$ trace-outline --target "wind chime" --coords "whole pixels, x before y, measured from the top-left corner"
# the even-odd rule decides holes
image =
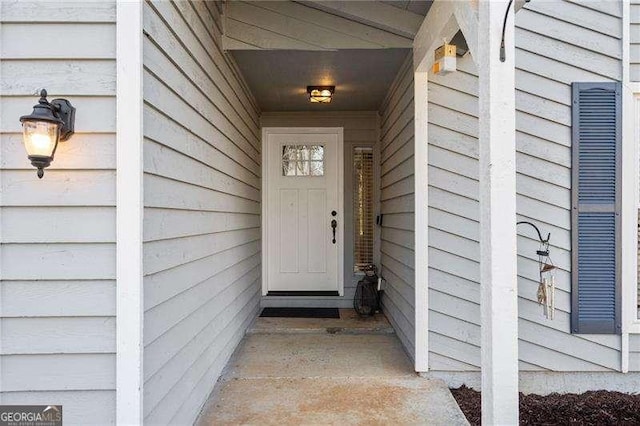
[[[537,226],[530,222],[522,221],[516,224],[524,224],[532,226],[537,232],[540,246],[536,252],[538,256],[539,282],[537,292],[537,298],[538,302],[543,308],[543,315],[548,319],[553,320],[555,315],[555,277],[554,273],[556,268],[550,256],[549,246],[550,232],[544,240]]]

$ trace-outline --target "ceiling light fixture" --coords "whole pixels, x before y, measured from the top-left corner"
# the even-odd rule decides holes
[[[312,103],[330,103],[333,95],[335,91],[335,86],[307,86],[307,92],[309,96],[309,101]]]

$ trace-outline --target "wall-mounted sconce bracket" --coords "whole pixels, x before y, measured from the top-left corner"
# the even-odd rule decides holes
[[[524,224],[533,227],[537,233],[540,243],[548,245],[550,238],[550,234],[549,232],[546,239],[543,238],[541,233],[538,227],[534,224],[530,222],[526,221],[520,221],[516,224],[519,225]]]
[[[511,7],[513,3],[513,0],[510,0],[505,11],[505,15],[504,16],[502,32],[500,50],[500,60],[501,62],[505,62],[506,58],[505,41],[505,35],[508,16]],[[525,3],[528,3],[532,0],[524,0]]]
[[[64,123],[60,129],[60,141],[65,141],[69,139],[74,133],[75,121],[75,112],[76,110],[67,99],[53,99],[50,103],[54,109],[58,116]]]

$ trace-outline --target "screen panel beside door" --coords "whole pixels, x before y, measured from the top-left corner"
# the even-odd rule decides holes
[[[263,294],[272,291],[303,292],[334,291],[343,294],[342,272],[343,238],[342,177],[342,129],[279,129],[264,129],[265,168],[264,173],[265,213],[266,239],[263,243],[266,285],[263,285]],[[335,220],[335,241],[332,224]]]

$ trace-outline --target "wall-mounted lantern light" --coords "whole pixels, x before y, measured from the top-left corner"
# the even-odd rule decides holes
[[[65,99],[55,99],[50,102],[46,99],[48,93],[43,89],[40,93],[40,97],[31,114],[20,117],[23,129],[23,141],[31,164],[38,169],[37,174],[40,179],[44,176],[44,168],[49,166],[53,159],[59,141],[64,141],[70,138],[74,131],[75,108]]]
[[[307,92],[309,96],[309,101],[312,103],[330,103],[333,95],[335,91],[335,86],[307,86]]]

